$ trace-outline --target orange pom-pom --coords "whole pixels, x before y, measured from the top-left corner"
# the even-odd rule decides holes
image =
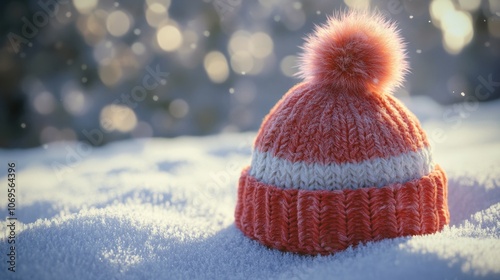
[[[354,93],[366,92],[389,93],[403,82],[404,76],[408,70],[408,66],[403,42],[394,23],[386,21],[381,15],[364,12],[349,12],[329,18],[325,25],[316,27],[315,32],[307,38],[303,47],[304,51],[300,59],[300,70],[298,74],[308,82],[331,86]]]

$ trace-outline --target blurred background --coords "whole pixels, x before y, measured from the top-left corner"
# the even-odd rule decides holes
[[[402,0],[313,0],[304,1],[268,0],[251,1],[233,0],[132,0],[128,1],[94,0],[1,0],[0,9],[0,148],[22,148],[46,145],[55,141],[85,141],[93,145],[102,145],[116,140],[147,137],[169,137],[257,130],[263,118],[279,98],[299,80],[295,77],[297,56],[305,36],[335,11],[348,8],[377,10],[397,22],[406,41],[411,70],[404,87],[395,92],[398,97],[426,95],[441,104],[468,102],[486,102],[500,97],[500,0],[436,0],[432,1]]]

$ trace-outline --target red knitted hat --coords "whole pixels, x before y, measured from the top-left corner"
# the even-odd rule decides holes
[[[433,161],[429,142],[416,117],[389,93],[400,84],[407,69],[403,43],[393,23],[387,22],[379,15],[357,12],[351,12],[328,19],[326,25],[320,27],[307,39],[301,61],[300,74],[305,80],[288,91],[265,118],[256,139],[251,165],[243,170],[239,181],[238,198],[235,214],[235,225],[247,236],[267,246],[281,250],[306,254],[331,254],[361,243],[395,237],[434,233],[450,222],[447,201],[447,180],[444,171]]]

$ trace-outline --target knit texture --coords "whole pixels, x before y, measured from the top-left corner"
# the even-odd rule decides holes
[[[260,182],[248,175],[248,168],[243,171],[238,192],[238,203],[236,209],[236,226],[247,236],[267,246],[281,250],[312,255],[320,254],[325,255],[337,252],[364,242],[404,236],[433,233],[443,228],[449,221],[447,200],[446,175],[438,165],[433,172],[419,179],[401,184],[394,184],[380,188],[363,188],[355,190],[317,191],[278,188]]]
[[[404,236],[434,233],[449,223],[449,213],[447,203],[447,182],[445,173],[433,160],[430,144],[417,118],[400,102],[390,94],[373,90],[385,90],[398,83],[402,77],[406,68],[401,42],[393,25],[376,16],[359,13],[350,13],[331,20],[307,40],[302,75],[312,76],[289,90],[264,119],[255,141],[251,165],[244,169],[239,180],[238,199],[235,214],[235,225],[247,236],[271,248],[305,254],[331,254],[365,242]],[[385,37],[396,45],[386,48],[381,45]],[[389,60],[387,50],[402,49]],[[373,51],[374,58],[366,59],[366,51]],[[332,51],[316,51],[323,45]],[[386,69],[399,62],[398,67]],[[372,70],[368,76],[363,74]]]

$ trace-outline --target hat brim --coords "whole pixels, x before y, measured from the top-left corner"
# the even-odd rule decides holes
[[[280,188],[262,183],[249,175],[249,166],[243,170],[239,181],[238,198],[235,214],[235,224],[245,235],[269,247],[284,251],[313,255],[328,255],[365,242],[381,240],[381,239],[435,233],[449,223],[449,212],[447,202],[447,180],[446,175],[440,166],[437,165],[431,173],[419,179],[401,184],[395,184],[378,188],[366,188],[330,191],[320,190],[301,190]]]

